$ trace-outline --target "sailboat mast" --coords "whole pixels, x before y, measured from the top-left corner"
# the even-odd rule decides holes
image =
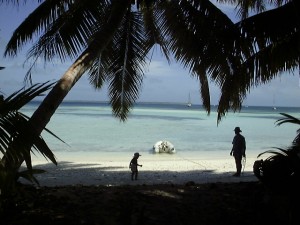
[[[187,106],[190,107],[192,106],[191,100],[190,93],[189,93]]]

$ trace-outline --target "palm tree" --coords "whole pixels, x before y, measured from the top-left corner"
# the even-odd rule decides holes
[[[210,113],[209,80],[215,82],[220,88],[222,94],[219,101],[218,112],[218,122],[231,109],[235,111],[240,109],[243,100],[251,87],[267,82],[282,72],[295,70],[299,64],[299,48],[294,48],[299,40],[299,1],[293,0],[246,1],[240,0],[221,0],[217,2],[234,4],[240,8],[241,21],[235,23],[216,6],[207,0],[192,0],[188,1],[162,0],[93,0],[72,1],[68,0],[44,1],[40,0],[41,4],[24,21],[16,30],[8,43],[5,54],[15,56],[22,46],[35,36],[39,36],[38,40],[28,53],[28,58],[34,61],[40,57],[49,62],[58,56],[63,62],[68,56],[75,60],[73,63],[53,88],[30,119],[36,133],[39,134],[47,124],[57,108],[71,89],[84,73],[88,73],[91,81],[95,88],[101,88],[104,82],[109,83],[109,95],[113,113],[124,122],[129,111],[138,97],[144,74],[144,69],[148,54],[154,46],[158,45],[168,61],[171,55],[186,68],[190,70],[191,74],[199,79],[201,96],[205,109]],[[248,18],[248,10],[256,10],[258,14]],[[266,3],[276,6],[273,10],[266,11]],[[1,2],[19,2],[11,0],[1,0]]]

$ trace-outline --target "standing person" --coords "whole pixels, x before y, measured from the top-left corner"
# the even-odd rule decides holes
[[[137,168],[138,166],[142,167],[142,165],[139,165],[137,159],[138,161],[139,156],[141,156],[138,152],[136,153],[134,153],[134,155],[131,161],[130,162],[129,167],[131,170],[132,171],[131,176],[131,180],[134,180],[134,177],[136,181],[137,180],[138,174],[138,168]]]
[[[235,133],[235,135],[232,142],[233,146],[231,151],[230,153],[231,157],[233,155],[235,159],[236,168],[236,172],[233,176],[239,177],[241,173],[242,167],[242,157],[246,157],[246,153],[245,155],[246,149],[246,142],[244,136],[243,136],[239,133],[243,132],[240,129],[240,127],[235,127],[234,131]]]

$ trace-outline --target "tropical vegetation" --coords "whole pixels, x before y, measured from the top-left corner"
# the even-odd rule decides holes
[[[280,195],[281,199],[276,201],[282,202],[282,198],[283,199],[287,199],[288,204],[286,204],[290,215],[289,222],[288,224],[298,224],[299,222],[298,216],[299,210],[299,205],[300,197],[299,193],[300,185],[299,183],[300,179],[300,129],[298,129],[297,134],[290,146],[285,149],[281,148],[276,148],[262,153],[258,155],[258,159],[264,156],[268,156],[264,159],[259,159],[254,163],[253,168],[254,173],[258,179],[262,182],[269,192],[272,197]],[[300,125],[300,120],[290,115],[284,113],[280,113],[285,117],[276,122],[278,126],[287,123],[293,124]]]
[[[281,148],[275,148],[272,150],[266,151],[258,155],[258,158],[262,157],[267,155],[266,159],[257,160],[254,166],[254,172],[257,177],[269,188],[276,190],[286,190],[286,188],[294,187],[299,184],[300,176],[300,129],[298,129],[297,134],[290,146],[285,149]],[[278,126],[286,123],[290,123],[300,125],[300,120],[290,115],[284,113],[280,113],[285,117],[276,122]]]
[[[27,104],[33,99],[48,90],[54,85],[47,82],[42,84],[36,84],[25,90],[22,89],[12,94],[6,98],[0,99],[0,178],[0,213],[6,208],[13,204],[16,198],[20,197],[18,194],[18,179],[21,177],[31,182],[38,184],[38,180],[34,176],[34,174],[46,172],[45,171],[33,168],[31,160],[31,152],[36,151],[55,164],[57,163],[54,155],[40,134],[35,134],[29,123],[29,117],[20,111],[23,106]],[[20,169],[24,159],[26,164],[26,169]],[[44,129],[57,138],[52,132],[47,129]]]

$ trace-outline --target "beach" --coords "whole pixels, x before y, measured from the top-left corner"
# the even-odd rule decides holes
[[[60,141],[45,132],[41,133],[56,158],[57,166],[43,158],[39,153],[32,154],[32,160],[34,168],[43,169],[47,172],[36,176],[41,186],[86,185],[103,185],[110,186],[123,185],[184,184],[188,182],[203,183],[257,181],[253,173],[253,164],[259,154],[275,147],[284,148],[290,144],[296,133],[296,127],[284,125],[279,127],[274,125],[275,121],[280,118],[279,112],[283,111],[292,115],[297,115],[299,108],[279,108],[275,111],[269,107],[246,107],[239,113],[228,113],[217,126],[216,121],[217,115],[213,109],[209,117],[206,112],[199,104],[188,107],[182,104],[170,103],[140,103],[136,105],[125,122],[121,122],[111,114],[111,108],[107,103],[89,102],[64,102],[59,108],[47,126],[53,132],[65,142]],[[241,177],[231,177],[235,172],[234,158],[229,155],[236,125],[240,127],[247,143],[246,160]],[[162,140],[170,141],[175,147],[177,153],[171,154],[153,154],[153,147],[157,142]],[[129,164],[135,151],[140,153],[139,163],[143,165],[139,170],[139,176],[137,181],[131,182]],[[23,108],[23,112],[29,116],[34,112],[40,102],[34,102]]]
[[[235,170],[235,165],[232,157],[218,157],[184,158],[178,154],[143,154],[137,161],[144,166],[140,168],[138,180],[131,181],[129,166],[130,156],[127,161],[123,158],[96,152],[83,155],[81,153],[65,154],[59,155],[58,165],[56,166],[51,163],[45,163],[45,159],[40,157],[33,160],[34,167],[48,171],[36,176],[41,186],[31,185],[23,187],[26,194],[26,199],[19,203],[17,209],[7,213],[3,219],[8,224],[21,225],[38,224],[64,224],[82,224],[133,225],[137,224],[154,225],[168,224],[179,225],[205,225],[264,224],[287,218],[287,214],[278,213],[279,217],[271,216],[275,210],[261,212],[265,207],[269,208],[269,204],[262,201],[265,194],[265,189],[262,184],[258,182],[252,171],[252,163],[256,158],[248,158],[241,177],[232,177]],[[282,210],[276,205],[275,209]]]
[[[224,156],[214,157],[210,156],[193,158],[189,157],[182,157],[179,153],[169,154],[165,153],[151,154],[142,154],[138,161],[143,166],[139,168],[139,173],[138,180],[131,181],[131,172],[129,168],[129,163],[131,156],[127,158],[110,154],[106,155],[94,152],[89,154],[71,153],[59,154],[57,161],[57,166],[41,157],[33,158],[33,162],[34,168],[43,169],[46,173],[35,175],[41,186],[46,186],[51,187],[69,185],[100,185],[109,186],[132,185],[143,185],[172,184],[183,185],[190,182],[201,184],[204,183],[227,182],[241,182],[258,181],[253,172],[253,162],[258,159],[254,157],[247,157],[241,177],[235,177],[231,176],[235,173],[235,167],[234,158],[229,156]]]
[[[82,224],[159,225],[163,224],[182,225],[227,225],[239,225],[288,224],[290,213],[288,205],[289,199],[281,195],[271,198],[265,187],[253,174],[253,165],[259,154],[276,147],[285,147],[293,140],[296,129],[291,126],[275,127],[274,122],[281,116],[267,107],[247,107],[240,113],[227,115],[221,123],[216,125],[216,113],[214,111],[209,118],[204,110],[193,106],[188,109],[177,104],[143,104],[136,107],[126,122],[122,123],[112,116],[110,107],[91,103],[68,103],[61,106],[47,127],[66,142],[63,143],[45,133],[43,136],[56,158],[57,166],[37,153],[31,155],[34,169],[44,169],[45,173],[35,175],[40,185],[24,185],[20,195],[25,196],[12,211],[8,209],[3,218],[4,224],[56,224]],[[246,158],[240,178],[232,176],[236,172],[234,158],[229,154],[232,147],[233,128],[240,125],[247,142]],[[168,140],[176,147],[176,154],[153,153],[153,145],[159,140]],[[136,151],[142,154],[137,161],[140,165],[138,180],[132,181],[129,163]],[[34,110],[35,104],[24,110],[29,116]],[[288,108],[283,110],[295,115],[299,109]],[[22,183],[29,184],[25,180],[19,179]]]
[[[289,224],[289,199],[283,195],[270,196],[263,184],[257,180],[252,171],[253,162],[256,158],[248,158],[242,176],[238,177],[231,176],[235,171],[233,157],[213,159],[212,158],[198,159],[180,158],[175,155],[142,155],[138,162],[144,166],[140,168],[138,181],[130,180],[129,160],[122,160],[117,157],[113,159],[97,158],[97,154],[81,156],[74,154],[58,162],[58,166],[34,159],[34,167],[44,169],[48,172],[37,176],[41,186],[23,186],[26,198],[19,202],[16,209],[7,212],[3,218],[4,224],[24,225],[39,224],[56,224],[133,225],[159,225],[163,224],[182,225],[237,225]]]

